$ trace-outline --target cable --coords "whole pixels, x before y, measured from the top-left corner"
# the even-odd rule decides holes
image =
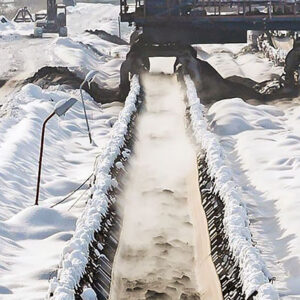
[[[93,171],[91,175],[77,188],[68,195],[63,199],[60,201],[56,203],[49,207],[51,208],[55,207],[57,205],[62,203],[70,197],[82,187],[95,173],[96,171],[96,166],[98,159],[101,154],[100,152],[96,157],[93,165]],[[76,202],[78,201],[77,199]],[[81,199],[81,196],[80,197]]]
[[[84,186],[93,175],[93,172],[82,184],[68,195],[65,198],[60,201],[56,203],[49,207],[51,208],[55,207],[57,205],[62,203],[70,197],[76,192],[83,186]]]
[[[88,190],[88,189],[84,191],[79,197],[68,209],[69,212],[75,205],[83,196]]]

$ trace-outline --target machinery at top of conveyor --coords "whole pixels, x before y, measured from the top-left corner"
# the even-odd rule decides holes
[[[144,38],[148,41],[159,44],[171,43],[188,44],[235,43],[243,43],[247,42],[247,30],[261,31],[274,30],[281,30],[296,31],[300,30],[300,1],[284,1],[280,0],[266,1],[249,0],[243,1],[214,1],[206,0],[202,1],[188,0],[136,0],[135,6],[135,10],[131,11],[131,7],[126,0],[121,0],[121,21],[125,22],[134,23],[136,27],[143,29]]]
[[[121,92],[126,92],[128,72],[134,73],[139,72],[141,68],[147,69],[149,65],[148,57],[159,56],[173,56],[178,57],[190,54],[192,58],[195,54],[190,45],[197,44],[247,43],[247,31],[252,31],[257,34],[272,31],[286,31],[295,32],[300,31],[300,0],[273,0],[269,1],[261,0],[230,1],[192,0],[136,0],[132,3],[125,0],[120,0],[120,20],[134,26],[143,33],[136,35],[126,61],[121,69]],[[294,46],[287,56],[285,66],[286,85],[293,85],[294,72],[299,69],[300,55],[299,43],[295,41]]]

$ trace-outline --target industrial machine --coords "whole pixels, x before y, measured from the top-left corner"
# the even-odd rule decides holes
[[[43,33],[57,33],[62,37],[66,37],[67,35],[66,18],[67,11],[66,10],[66,6],[62,4],[57,4],[57,0],[47,0],[47,13],[45,19],[41,18],[43,17],[38,14],[36,14],[36,18],[37,20],[36,25],[34,31],[34,37],[39,38],[43,37]]]
[[[127,85],[128,70],[137,68],[132,65],[139,63],[142,68],[146,67],[147,58],[153,56],[179,56],[190,52],[190,44],[230,43],[247,43],[247,31],[263,32],[284,30],[294,32],[300,31],[300,0],[240,0],[234,1],[216,0],[136,0],[133,6],[125,0],[120,0],[120,16],[122,22],[127,22],[143,32],[138,38],[128,54],[127,61],[121,72],[121,89]],[[288,72],[298,69],[300,60],[299,47],[294,47],[287,57]],[[286,78],[294,77],[287,74]]]
[[[121,21],[130,23],[143,28],[144,38],[154,43],[178,43],[182,44],[221,43],[242,43],[247,41],[247,30],[256,30],[260,31],[273,30],[285,30],[296,31],[300,30],[300,0],[291,1],[273,0],[269,1],[263,0],[228,1],[192,0],[136,0],[135,8],[132,12],[126,0],[121,0]]]
[[[34,19],[32,15],[28,9],[27,7],[22,7],[24,8],[19,9],[13,20],[17,23],[30,22],[34,22]]]
[[[135,0],[133,7],[125,0],[120,0],[120,13],[121,21],[133,25],[142,33],[135,38],[126,59],[121,68],[120,97],[125,98],[129,90],[130,75],[149,69],[149,57],[157,56],[164,57],[176,57],[175,67],[180,64],[181,71],[178,75],[189,74],[193,81],[203,103],[203,94],[215,101],[215,91],[222,88],[226,91],[224,80],[208,63],[198,59],[196,50],[190,45],[197,44],[247,43],[247,31],[253,31],[257,37],[264,32],[275,31],[289,31],[294,38],[293,48],[286,57],[285,66],[284,87],[285,91],[295,88],[294,72],[299,69],[300,59],[300,44],[297,40],[297,34],[292,34],[300,30],[300,0],[294,0],[204,0]],[[227,239],[222,232],[217,233],[219,224],[213,231],[211,242],[212,249],[219,249],[219,255],[213,255],[215,266],[218,271],[224,299],[254,299],[257,294],[255,288],[249,296],[244,296],[238,277],[239,269],[237,273],[232,266],[225,272],[223,267],[230,259],[233,266],[238,266],[237,262],[230,258],[232,252],[225,250],[221,242]],[[223,201],[214,202],[213,198],[209,196],[203,203],[211,205],[209,215],[213,211],[220,215],[220,210],[215,203]],[[206,185],[209,180],[207,175],[200,175]],[[230,90],[228,95],[232,96],[234,91]],[[208,224],[215,222],[208,219]],[[213,189],[209,183],[209,189]],[[210,82],[212,77],[214,81]]]

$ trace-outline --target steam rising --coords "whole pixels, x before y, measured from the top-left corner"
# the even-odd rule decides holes
[[[193,268],[195,259],[194,254],[193,226],[190,219],[187,198],[187,178],[195,166],[195,153],[185,130],[185,105],[183,101],[183,93],[175,76],[159,75],[145,75],[143,79],[146,95],[146,104],[145,111],[140,115],[137,126],[138,130],[134,151],[124,191],[118,201],[123,206],[124,218],[119,247],[115,261],[110,299],[114,300],[127,299],[200,299]]]

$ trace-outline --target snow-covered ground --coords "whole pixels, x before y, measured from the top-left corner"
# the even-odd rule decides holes
[[[277,300],[278,296],[274,288],[269,282],[272,277],[267,268],[257,248],[252,245],[251,234],[249,227],[249,221],[239,185],[239,181],[235,182],[232,175],[230,167],[226,166],[223,150],[214,134],[208,128],[208,123],[204,115],[204,107],[201,103],[201,99],[198,98],[194,83],[189,76],[185,76],[184,80],[187,88],[187,98],[190,109],[191,125],[193,135],[197,144],[201,147],[205,154],[209,172],[214,181],[214,189],[220,196],[224,204],[224,229],[229,241],[229,245],[240,267],[240,274],[243,285],[243,290],[247,299],[257,290],[257,299],[268,299]]]
[[[122,161],[115,162],[119,155],[122,155],[124,159],[129,159],[131,150],[125,148],[126,138],[131,120],[137,109],[137,103],[140,90],[139,78],[136,76],[132,78],[131,89],[125,101],[124,106],[112,128],[112,132],[108,142],[97,160],[93,175],[95,181],[90,189],[91,197],[88,202],[76,224],[76,229],[72,238],[64,247],[57,277],[52,279],[49,289],[49,294],[52,293],[55,299],[74,299],[74,290],[78,285],[83,274],[85,274],[89,256],[89,246],[94,239],[94,233],[101,230],[102,220],[107,214],[110,198],[108,194],[113,188],[118,186],[116,179],[112,177],[111,172],[114,165],[118,168],[124,168]],[[87,288],[91,293],[95,294],[91,288]],[[90,300],[95,299],[93,296]]]
[[[80,102],[76,103],[63,120],[58,120],[56,116],[47,124],[39,206],[33,206],[35,197],[41,126],[42,122],[52,112],[55,105],[59,100],[67,99],[71,96],[70,92],[57,91],[57,87],[51,91],[44,91],[34,85],[27,85],[15,97],[13,101],[13,115],[1,120],[0,127],[1,134],[0,149],[1,156],[0,169],[0,242],[1,246],[0,251],[1,262],[0,275],[0,299],[5,293],[5,299],[20,299],[21,295],[27,299],[41,299],[48,286],[48,280],[58,263],[58,259],[65,241],[70,238],[75,227],[76,219],[81,213],[87,199],[87,192],[78,203],[75,202],[87,188],[89,182],[81,189],[65,202],[52,208],[50,207],[60,201],[67,195],[74,190],[92,174],[95,158],[105,146],[110,134],[111,126],[115,120],[121,108],[121,104],[107,105],[102,112],[92,99],[86,95],[88,111],[93,138],[97,146],[91,146],[87,135],[84,116]],[[79,99],[78,90],[75,95]]]
[[[242,186],[244,200],[248,206],[252,233],[272,274],[276,277],[275,285],[284,299],[300,299],[300,239],[299,230],[300,224],[299,215],[300,203],[299,198],[300,186],[298,178],[300,174],[300,114],[299,105],[285,110],[272,106],[261,105],[256,107],[246,104],[242,99],[231,99],[218,102],[210,108],[208,113],[211,129],[218,135],[227,155],[228,164],[234,172],[235,180]]]
[[[105,145],[110,134],[110,130],[122,106],[117,103],[103,107],[103,112],[85,93],[92,132],[98,147],[89,146],[81,107],[78,102],[61,121],[54,117],[47,126],[40,206],[34,207],[39,142],[41,125],[46,116],[51,113],[56,102],[71,96],[79,97],[78,91],[66,90],[59,86],[43,91],[35,85],[27,85],[19,92],[14,85],[32,75],[43,66],[67,66],[82,77],[93,68],[100,72],[96,79],[102,86],[114,88],[118,85],[120,65],[129,47],[116,45],[84,32],[88,29],[102,29],[111,34],[118,34],[118,6],[109,4],[79,4],[73,8],[69,8],[69,37],[61,38],[51,35],[43,39],[32,39],[28,36],[33,32],[33,24],[0,23],[0,79],[9,80],[0,91],[0,115],[4,115],[0,122],[0,299],[42,299],[46,293],[51,272],[56,269],[63,246],[72,236],[76,221],[85,204],[86,194],[75,204],[83,190],[76,193],[63,204],[50,208],[55,203],[62,199],[87,179],[93,169],[95,159]],[[300,206],[298,177],[300,170],[300,121],[299,98],[289,102],[277,102],[273,105],[251,106],[239,98],[219,101],[210,108],[207,115],[212,132],[216,135],[226,155],[226,162],[233,172],[234,179],[242,188],[243,200],[247,205],[250,221],[250,229],[270,272],[276,277],[275,285],[282,299],[300,299],[300,235],[298,230],[300,223],[298,216]],[[282,67],[276,67],[266,59],[255,54],[240,52],[245,45],[197,45],[199,57],[208,61],[225,77],[235,75],[244,76],[256,81],[266,80],[282,73]],[[131,30],[123,25],[121,36],[127,40]]]
[[[255,81],[260,82],[267,80],[272,78],[272,75],[281,75],[282,71],[282,67],[274,66],[274,64],[267,59],[260,55],[252,53],[241,53],[246,44],[228,44],[216,45],[201,45],[197,46],[199,58],[206,60],[224,77],[235,76],[233,75],[239,76],[246,77]]]
[[[88,29],[102,29],[111,34],[118,34],[118,19],[119,7],[111,4],[81,4],[69,9],[69,38],[60,38],[52,34],[42,39],[33,39],[29,37],[33,29],[33,24],[0,23],[0,79],[9,80],[0,91],[1,116],[0,123],[0,258],[0,299],[44,299],[49,284],[48,280],[55,275],[61,253],[66,241],[72,237],[77,219],[81,214],[88,196],[87,190],[89,181],[77,192],[61,204],[51,207],[81,185],[93,172],[95,160],[105,147],[111,134],[111,129],[123,105],[117,102],[100,107],[88,94],[84,93],[93,138],[96,145],[90,146],[81,103],[76,103],[61,120],[55,116],[47,123],[39,207],[33,206],[35,198],[40,138],[42,122],[53,110],[59,100],[75,97],[80,101],[79,90],[70,90],[62,86],[56,86],[43,90],[32,84],[25,85],[21,90],[15,86],[45,66],[63,66],[68,67],[82,77],[89,71],[94,69],[100,71],[96,79],[101,86],[113,88],[118,85],[120,65],[128,50],[128,46],[121,46],[105,41],[84,31]],[[130,30],[124,27],[124,38],[128,38]]]
[[[1,39],[12,39],[18,35],[27,35],[32,29],[33,28],[33,24],[24,23],[20,23],[18,24],[11,21],[9,19],[2,15],[0,15],[0,33]]]
[[[225,99],[214,104],[207,113],[210,129],[216,134],[226,156],[226,162],[233,172],[235,181],[242,187],[243,200],[247,205],[250,222],[250,229],[271,274],[276,277],[274,284],[282,299],[300,299],[300,236],[299,231],[300,225],[299,210],[300,202],[298,194],[300,187],[298,177],[300,173],[300,119],[299,98],[291,100],[276,101],[276,104],[254,106],[246,103],[241,99]],[[239,53],[238,45],[234,46],[213,45],[200,47],[209,53],[208,60],[224,76],[241,75],[259,81],[265,80],[283,71],[280,67],[274,67],[267,59],[251,54],[240,55],[234,59],[234,54]]]
[[[31,76],[39,69],[45,66],[63,66],[68,67],[82,77],[91,70],[98,70],[99,74],[96,79],[102,87],[109,88],[114,88],[118,86],[119,82],[119,72],[120,66],[128,50],[128,46],[120,46],[107,41],[85,32],[92,29],[105,30],[108,34],[118,35],[118,23],[119,7],[111,4],[84,4],[80,3],[75,7],[68,7],[68,13],[67,22],[69,33],[68,38],[60,38],[55,34],[47,35],[42,39],[34,39],[29,37],[33,32],[33,24],[17,24],[12,22],[0,24],[0,46],[1,50],[0,63],[1,67],[0,72],[0,79],[10,80],[12,84],[8,82],[5,89],[0,92],[0,104],[5,105],[7,101],[7,97],[13,90],[11,86],[15,86],[15,83]],[[122,24],[121,31],[123,39],[128,39],[132,29]]]

